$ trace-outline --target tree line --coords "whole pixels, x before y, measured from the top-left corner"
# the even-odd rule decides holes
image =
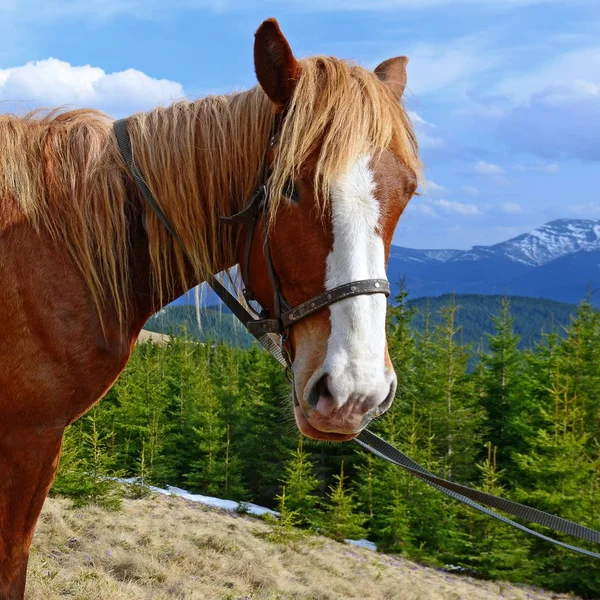
[[[594,560],[532,538],[460,505],[396,467],[362,451],[354,444],[326,444],[299,437],[292,413],[289,383],[279,365],[257,346],[249,349],[194,341],[183,331],[163,345],[148,343],[137,345],[123,374],[101,402],[67,430],[62,460],[53,492],[73,498],[77,503],[96,502],[118,507],[121,491],[110,477],[136,477],[140,495],[147,484],[180,486],[197,493],[280,508],[287,522],[341,539],[367,537],[382,550],[436,566],[458,565],[476,576],[535,584],[558,591],[572,591],[590,598],[600,595],[600,569]],[[508,298],[500,300],[486,344],[464,345],[456,319],[461,307],[454,302],[431,315],[421,307],[419,330],[411,326],[417,311],[402,289],[389,313],[389,349],[398,377],[397,397],[386,415],[372,424],[371,429],[440,476],[511,498],[599,530],[600,524],[600,313],[589,299],[582,301],[564,333],[541,333],[541,342],[531,349],[520,349]]]

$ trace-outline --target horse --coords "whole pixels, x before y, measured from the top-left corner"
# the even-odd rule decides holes
[[[245,284],[265,310],[274,312],[273,270],[280,293],[292,307],[353,280],[383,279],[394,229],[421,176],[416,137],[402,99],[406,83],[406,57],[389,58],[373,71],[337,58],[318,56],[297,60],[274,18],[263,22],[255,34],[254,63],[258,86],[246,91],[185,101],[130,116],[126,122],[135,165],[178,238],[174,238],[144,197],[118,147],[112,118],[89,109],[0,116],[0,403],[0,600],[23,599],[30,543],[37,520],[57,469],[64,429],[97,402],[108,391],[126,365],[139,332],[150,315],[192,287],[245,260]],[[386,299],[382,293],[348,297],[321,308],[287,329],[285,338],[293,380],[293,409],[299,430],[311,438],[348,441],[392,403],[397,382],[385,341]],[[264,177],[267,181],[268,204],[262,206],[265,226],[248,231],[250,226],[232,227],[221,219],[239,213]]]

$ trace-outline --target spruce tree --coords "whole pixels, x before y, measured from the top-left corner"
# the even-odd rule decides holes
[[[304,449],[303,438],[301,434],[298,438],[298,444],[296,450],[289,453],[289,458],[285,465],[285,470],[282,482],[287,492],[287,507],[297,515],[298,522],[303,525],[310,525],[315,521],[316,507],[319,498],[314,492],[319,488],[319,481],[314,473],[314,466],[311,456]]]
[[[505,297],[500,302],[500,313],[492,318],[495,333],[487,336],[489,352],[480,354],[480,367],[477,371],[476,384],[481,403],[486,412],[485,429],[489,442],[500,451],[502,462],[510,469],[512,453],[523,450],[522,442],[527,432],[527,415],[533,410],[523,389],[521,383],[523,372],[523,359],[518,347],[520,338],[514,334],[514,320],[510,312],[510,300]]]
[[[536,566],[529,560],[530,538],[525,534],[507,525],[469,508],[463,508],[461,519],[465,526],[465,535],[457,538],[453,548],[453,552],[449,559],[454,563],[473,568],[479,575],[487,578],[517,581],[525,581],[530,578]],[[476,464],[480,474],[480,484],[476,487],[489,494],[506,497],[510,496],[509,491],[501,484],[505,471],[498,468],[498,454],[497,449],[489,441],[486,445],[487,454],[483,462]]]
[[[322,528],[325,533],[334,539],[340,542],[348,538],[352,539],[361,538],[365,535],[365,531],[362,525],[364,521],[364,517],[358,512],[358,506],[353,493],[347,489],[347,485],[342,462],[340,474],[334,476],[336,483],[330,487],[325,506],[325,512],[323,517]]]

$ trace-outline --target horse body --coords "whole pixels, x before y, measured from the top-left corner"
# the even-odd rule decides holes
[[[279,281],[288,300],[296,305],[336,284],[336,278],[382,277],[394,227],[415,186],[419,160],[408,149],[410,132],[378,132],[385,124],[385,107],[398,101],[405,62],[397,61],[376,76],[353,72],[329,58],[304,66],[296,62],[275,21],[266,21],[257,33],[254,62],[261,87],[244,93],[176,105],[131,118],[131,138],[137,164],[183,242],[185,252],[163,228],[134,185],[117,150],[110,118],[82,110],[43,118],[1,117],[0,137],[0,319],[0,600],[23,599],[28,554],[34,527],[57,469],[64,428],[84,413],[105,394],[126,365],[139,332],[151,314],[211,274],[233,266],[242,256],[246,231],[233,231],[220,223],[219,216],[237,213],[258,181],[265,157],[273,172],[274,202],[269,237]],[[366,422],[373,409],[392,399],[395,379],[385,345],[384,298],[349,298],[300,322],[289,332],[293,358],[295,410],[299,428],[312,437],[336,440],[351,439]],[[336,68],[345,78],[359,77],[354,94],[370,93],[367,99],[377,106],[365,109],[380,140],[379,156],[362,152],[342,160],[341,149],[329,164],[322,155],[335,153],[336,128],[344,124],[317,103],[327,96],[314,89],[322,76],[335,82]],[[252,243],[248,282],[262,304],[271,309],[272,288],[266,275],[263,234],[259,231]],[[328,122],[302,123],[295,80],[317,112],[324,111]],[[279,148],[266,148],[274,115],[287,110]],[[292,177],[300,199],[284,201],[282,189]],[[363,203],[356,221],[345,218],[349,201]],[[332,198],[343,196],[334,207],[319,199],[323,193]],[[394,101],[380,81],[389,78]],[[351,136],[343,148],[362,144]],[[409,127],[403,112],[395,124]]]
[[[0,344],[0,599],[22,598],[29,546],[36,521],[57,469],[63,431],[66,425],[82,414],[107,391],[127,362],[136,327],[130,327],[128,335],[109,325],[103,330],[85,282],[68,254],[60,251],[47,233],[35,230],[10,198],[1,198],[0,203],[0,265],[2,330]]]

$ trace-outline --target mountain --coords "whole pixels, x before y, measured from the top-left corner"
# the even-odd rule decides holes
[[[501,302],[504,296],[446,294],[438,297],[423,297],[408,300],[408,305],[416,310],[411,324],[415,330],[424,331],[427,319],[430,327],[442,322],[441,309],[450,306],[453,301],[458,308],[456,313],[455,326],[460,329],[459,340],[466,344],[482,344],[487,350],[487,335],[494,332],[492,317],[499,314]],[[510,311],[514,319],[514,332],[520,337],[520,349],[532,348],[542,340],[542,332],[564,334],[564,329],[569,323],[576,310],[576,305],[540,298],[510,296]]]
[[[560,219],[550,222],[530,232],[491,246],[476,246],[468,250],[419,250],[392,246],[388,266],[388,277],[397,290],[399,280],[404,279],[411,296],[435,296],[453,292],[464,294],[504,294],[547,298],[559,301],[575,303],[582,299],[590,288],[593,292],[600,284],[600,220]]]

